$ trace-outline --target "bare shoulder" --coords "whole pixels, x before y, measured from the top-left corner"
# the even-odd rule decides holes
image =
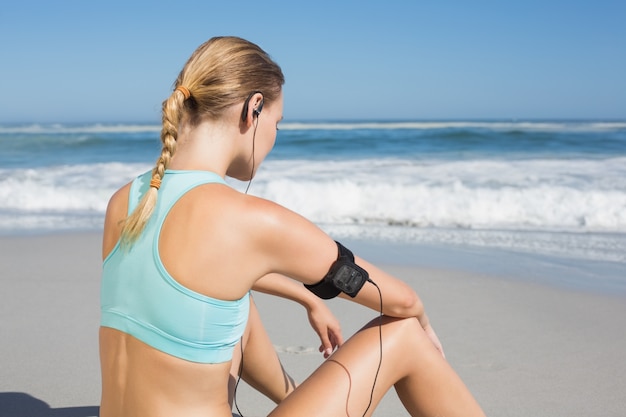
[[[274,237],[278,237],[283,239],[287,238],[286,234],[290,231],[295,231],[301,233],[311,234],[323,233],[319,228],[307,219],[299,214],[279,204],[269,200],[258,197],[243,194],[235,192],[232,196],[230,216],[248,230],[252,235],[258,239],[262,239],[263,243],[270,243]]]
[[[244,194],[227,186],[204,185],[191,190],[182,200],[180,206],[188,206],[186,219],[195,219],[194,223],[197,225],[206,224],[214,230],[216,226],[215,220],[219,218],[219,223],[230,230],[233,239],[241,237],[248,241],[261,239],[261,243],[269,243],[265,240],[272,234],[281,234],[282,229],[289,229],[307,227],[314,227],[308,220],[294,212],[274,202],[258,197]]]
[[[221,219],[227,219],[232,218],[240,222],[252,222],[254,226],[262,226],[267,223],[271,224],[281,220],[287,220],[290,216],[301,217],[286,208],[274,202],[255,196],[244,194],[226,185],[219,184],[204,184],[193,189],[186,194],[180,201],[186,200],[203,211],[212,209],[219,209]]]
[[[337,249],[332,239],[316,225],[297,213],[269,200],[244,194],[225,185],[207,184],[192,189],[179,200],[168,214],[161,231],[160,244],[161,258],[172,274],[182,276],[179,265],[195,265],[198,271],[215,270],[218,266],[224,270],[223,276],[238,275],[253,280],[270,273],[279,273],[307,283],[317,282],[327,272],[330,265],[337,257]]]
[[[272,272],[278,272],[308,283],[317,282],[325,273],[337,254],[336,246],[331,238],[315,224],[299,214],[281,205],[271,201],[251,196],[245,196],[240,203],[241,217],[245,219],[245,224],[253,249],[261,253],[270,263]]]
[[[127,216],[129,192],[131,184],[128,183],[113,194],[108,203],[105,218],[103,236],[102,252],[103,260],[109,254],[121,236],[122,223]]]

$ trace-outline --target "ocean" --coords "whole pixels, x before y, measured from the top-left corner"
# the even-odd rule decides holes
[[[282,122],[275,147],[252,181],[249,193],[273,200],[307,217],[337,239],[351,239],[432,244],[474,248],[493,248],[519,252],[626,264],[626,122],[586,121],[336,121],[328,122]],[[160,150],[159,126],[147,124],[104,124],[4,125],[0,126],[0,235],[11,235],[101,230],[108,199],[115,189],[151,168]],[[231,185],[243,192],[248,184],[229,179]]]

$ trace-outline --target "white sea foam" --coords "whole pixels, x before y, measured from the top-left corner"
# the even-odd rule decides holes
[[[105,164],[57,166],[35,169],[0,170],[0,230],[5,226],[11,226],[19,230],[35,227],[38,215],[43,219],[59,217],[67,218],[70,229],[73,216],[79,218],[90,215],[102,216],[110,196],[117,188],[134,177],[139,170],[148,169],[147,165],[110,163]],[[10,216],[12,222],[1,221]],[[44,224],[48,221],[42,220]]]
[[[556,161],[545,160],[499,161],[434,161],[420,162],[404,160],[318,161],[266,161],[253,183],[251,193],[276,201],[318,222],[344,224],[384,224],[414,227],[519,230],[550,230],[578,232],[626,232],[626,157],[602,161],[584,160]],[[0,170],[0,211],[103,213],[109,195],[118,187],[140,172],[149,169],[150,165],[109,163],[105,164],[61,166],[35,169]]]
[[[626,262],[626,157],[604,160],[523,160],[515,161],[479,160],[467,161],[382,159],[349,161],[266,161],[253,181],[251,193],[277,202],[303,215],[330,232],[349,237],[364,237],[513,248],[522,250],[576,254],[584,253],[591,258]],[[100,229],[108,198],[117,188],[151,167],[147,164],[104,163],[100,164],[58,166],[34,169],[0,169],[0,234],[41,230]],[[236,188],[243,190],[245,184],[229,181]]]
[[[252,188],[253,192],[278,202],[318,222],[345,224],[384,224],[417,227],[484,229],[626,232],[626,158],[613,161],[520,161],[512,163],[493,161],[457,161],[423,164],[407,161],[380,161],[376,163],[356,162],[320,162],[286,161],[268,162],[266,175],[260,174]],[[590,176],[600,170],[606,173],[601,177]]]
[[[459,129],[481,129],[499,131],[559,132],[598,132],[622,130],[626,129],[626,122],[617,121],[613,122],[589,121],[566,121],[562,122],[548,121],[415,121],[407,122],[397,121],[375,122],[286,122],[280,124],[281,130],[355,130],[359,129],[368,130],[390,130],[401,129],[424,130]],[[107,124],[98,123],[81,125],[49,124],[10,125],[0,126],[0,134],[79,134],[160,132],[162,126],[158,124]]]
[[[469,121],[465,122],[459,121],[453,121],[429,122],[422,122],[310,122],[285,122],[280,125],[281,130],[341,130],[374,129],[392,130],[399,129],[427,130],[454,129],[481,129],[503,131],[562,132],[599,132],[626,129],[626,122],[553,122],[501,121],[493,122]]]
[[[86,134],[109,133],[130,133],[153,132],[160,132],[162,126],[154,124],[100,124],[76,125],[50,124],[52,125],[30,124],[29,125],[13,126],[0,126],[0,134]]]

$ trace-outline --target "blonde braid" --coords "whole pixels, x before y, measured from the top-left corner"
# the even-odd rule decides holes
[[[149,188],[135,209],[131,214],[124,222],[121,241],[123,245],[129,245],[136,241],[141,234],[152,214],[157,201],[160,185],[170,161],[176,150],[176,142],[178,135],[178,127],[181,119],[185,100],[189,97],[186,93],[190,91],[183,87],[185,92],[178,88],[163,102],[162,111],[162,121],[161,140],[163,145],[161,153],[152,172],[152,177]]]
[[[262,91],[267,106],[279,97],[285,79],[280,68],[258,45],[237,37],[217,37],[209,40],[195,50],[176,79],[174,92],[163,102],[161,140],[163,145],[161,153],[153,170],[149,189],[130,216],[124,221],[121,240],[122,244],[132,244],[141,234],[151,216],[157,201],[159,188],[165,172],[175,152],[179,126],[184,118],[185,125],[194,126],[205,120],[219,120],[232,105],[241,104],[252,91]]]

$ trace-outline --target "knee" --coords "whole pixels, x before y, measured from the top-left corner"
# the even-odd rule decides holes
[[[427,340],[427,337],[417,318],[413,317],[407,318],[398,318],[383,316],[382,328],[383,342],[392,346],[400,348],[404,350],[409,349],[417,349],[421,343]]]

